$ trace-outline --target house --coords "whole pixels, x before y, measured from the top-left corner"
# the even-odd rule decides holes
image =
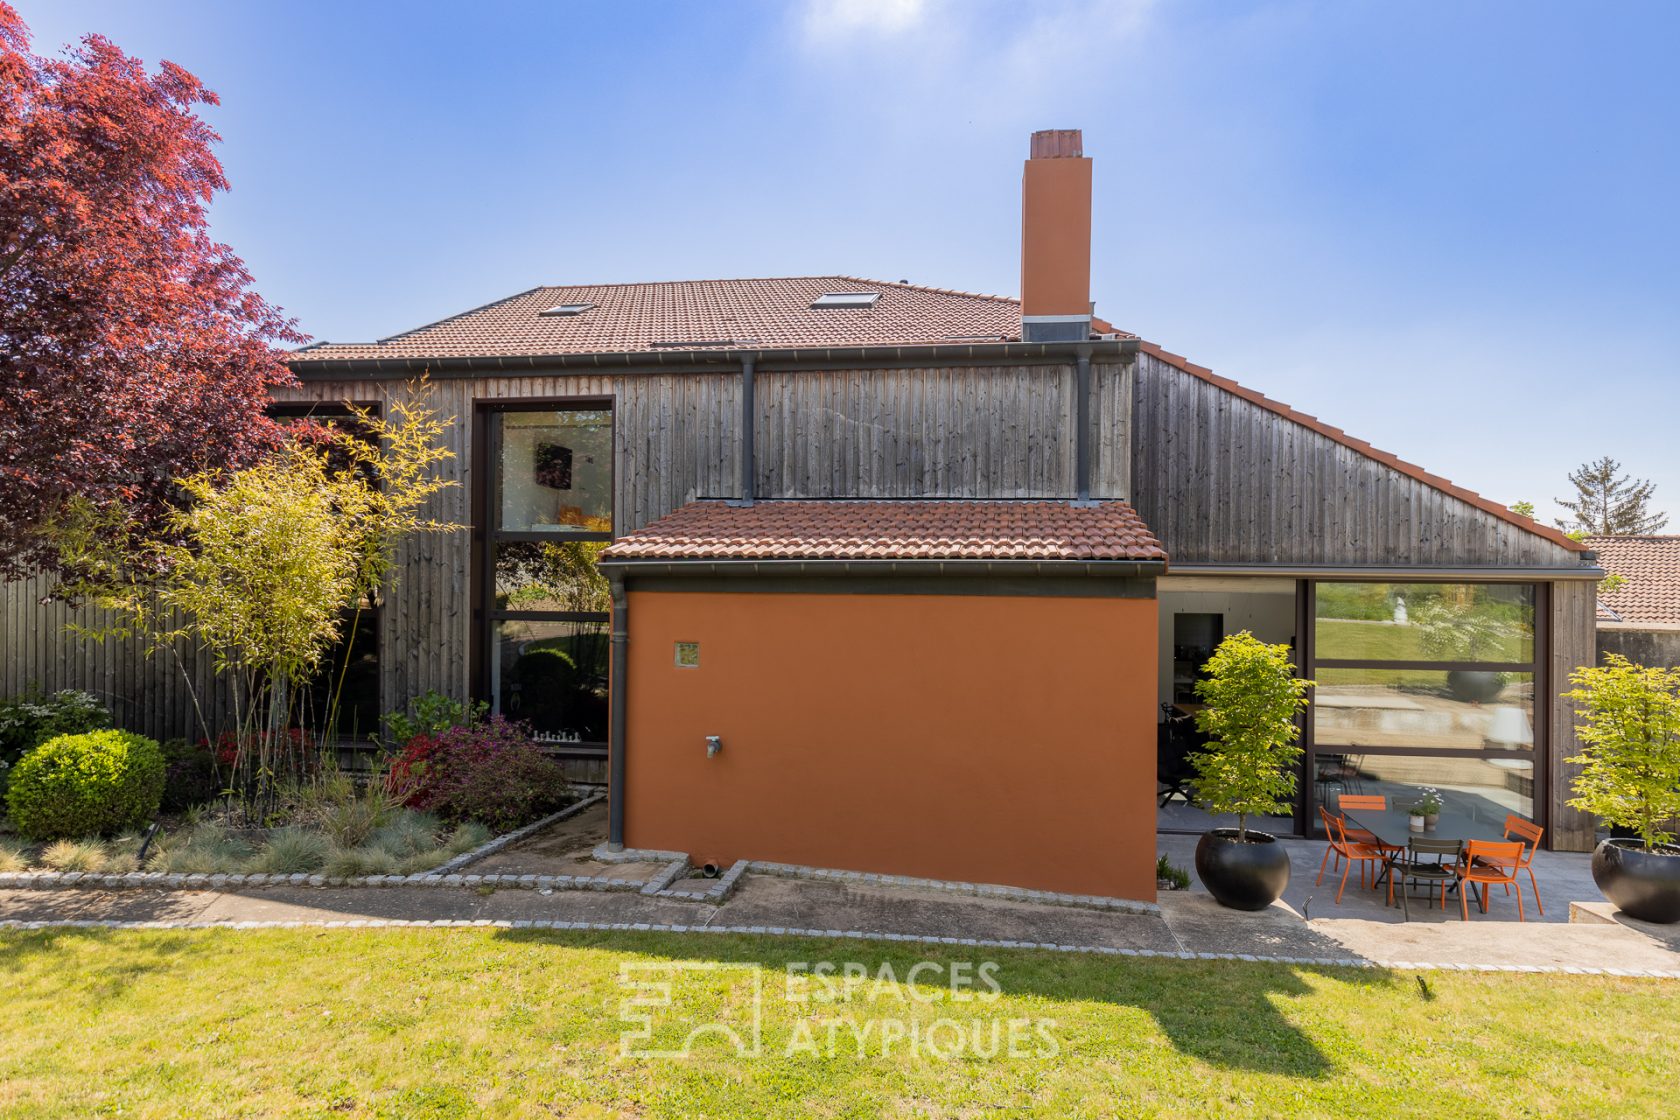
[[[532,723],[562,753],[609,759],[612,843],[722,862],[745,858],[1152,899],[1155,827],[1205,828],[1206,814],[1177,800],[1157,810],[1159,758],[1179,740],[1201,666],[1222,636],[1243,629],[1293,648],[1301,673],[1318,681],[1294,813],[1271,828],[1311,835],[1319,807],[1350,787],[1396,796],[1428,783],[1482,815],[1534,817],[1557,849],[1589,850],[1593,822],[1566,805],[1566,757],[1577,750],[1563,677],[1594,657],[1596,568],[1585,545],[1095,317],[1089,289],[1092,167],[1076,131],[1035,133],[1023,175],[1021,300],[845,276],[539,287],[375,343],[314,345],[291,356],[299,380],[280,407],[306,411],[393,398],[425,374],[451,425],[453,490],[431,512],[471,531],[413,541],[361,654],[376,711],[429,690],[479,698]],[[35,587],[8,588],[5,687],[83,685],[104,692],[158,734],[185,726],[185,698],[164,672],[111,649],[73,649]]]
[[[1589,536],[1583,542],[1596,553],[1598,564],[1612,576],[1609,588],[1600,591],[1597,607],[1598,629],[1597,647],[1600,658],[1609,653],[1617,653],[1640,665],[1680,667],[1680,535],[1648,535],[1644,536]]]

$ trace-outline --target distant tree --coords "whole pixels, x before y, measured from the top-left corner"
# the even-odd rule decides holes
[[[1533,519],[1536,513],[1536,509],[1534,503],[1526,500],[1522,500],[1512,504],[1510,508],[1513,512],[1521,516]]]
[[[1571,514],[1571,518],[1557,520],[1557,527],[1584,535],[1638,535],[1656,532],[1667,524],[1667,516],[1651,511],[1650,504],[1656,486],[1648,480],[1634,481],[1621,474],[1621,463],[1607,456],[1584,465],[1567,476],[1577,491],[1575,499],[1556,499],[1557,503]]]
[[[219,138],[196,113],[218,99],[186,70],[165,61],[155,75],[103,37],[90,36],[61,59],[31,54],[29,32],[14,8],[0,0],[0,579],[55,567],[56,550],[40,529],[73,497],[101,506],[123,505],[146,525],[162,525],[178,478],[249,463],[273,441],[277,429],[264,415],[270,387],[290,379],[272,344],[301,341],[291,323],[249,289],[250,277],[237,255],[208,235],[208,202],[228,182],[210,148]]]

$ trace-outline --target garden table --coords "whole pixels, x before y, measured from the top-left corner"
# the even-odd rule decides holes
[[[1382,844],[1403,850],[1412,837],[1464,842],[1471,840],[1501,840],[1505,838],[1504,815],[1496,821],[1475,813],[1443,810],[1435,828],[1419,832],[1411,831],[1409,809],[1372,810],[1342,809],[1350,829],[1361,829],[1372,834]],[[1373,885],[1381,885],[1393,869],[1386,864]]]

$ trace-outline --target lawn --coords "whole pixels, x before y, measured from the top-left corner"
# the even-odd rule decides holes
[[[1446,973],[1418,974],[907,946],[889,951],[851,941],[442,929],[300,931],[59,931],[0,935],[6,1014],[0,1018],[0,1112],[8,1116],[847,1116],[1651,1116],[1671,1113],[1680,1036],[1668,1029],[1680,986],[1664,980]],[[747,1031],[755,986],[763,992],[762,1055],[745,1059],[714,1032],[688,1058],[620,1057],[622,965],[697,966],[675,974],[673,1010],[659,1011],[648,1046],[674,1048],[690,1025],[714,1017]],[[804,1002],[789,1002],[789,964],[829,960],[867,967],[869,982],[803,984]],[[1007,1055],[1010,1022],[1022,1025],[1016,1057]],[[904,986],[910,968],[923,960],[918,986]],[[995,970],[962,971],[990,960]]]

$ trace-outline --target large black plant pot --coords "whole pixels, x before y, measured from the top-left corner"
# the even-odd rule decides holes
[[[1195,866],[1199,879],[1218,902],[1229,908],[1252,911],[1263,910],[1282,895],[1290,880],[1290,863],[1287,851],[1273,835],[1249,828],[1246,842],[1238,842],[1235,828],[1218,828],[1202,835],[1195,851]]]
[[[1486,703],[1497,699],[1504,689],[1506,682],[1504,674],[1495,671],[1473,670],[1451,670],[1447,675],[1448,690],[1459,700],[1475,703]]]
[[[1631,917],[1657,923],[1680,923],[1680,848],[1672,845],[1652,852],[1644,851],[1639,840],[1611,838],[1601,842],[1594,852],[1591,867],[1593,878],[1606,898]]]

